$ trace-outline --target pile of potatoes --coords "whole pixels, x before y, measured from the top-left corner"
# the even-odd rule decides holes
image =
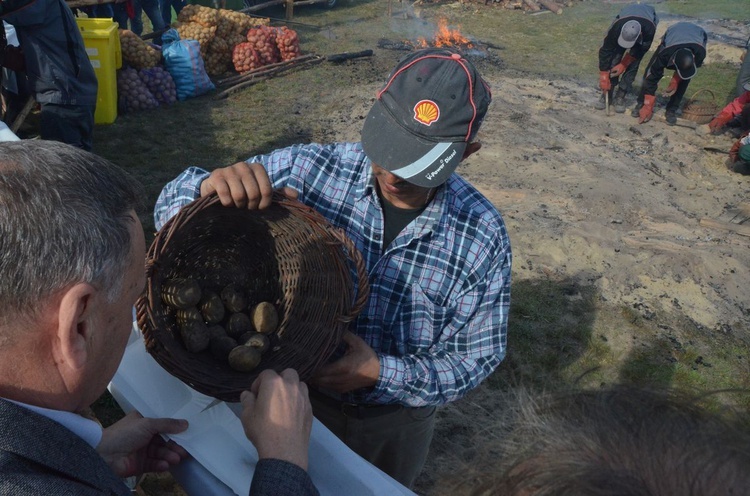
[[[181,39],[190,39],[197,40],[200,45],[201,55],[205,58],[209,44],[214,37],[216,30],[216,26],[206,26],[199,23],[192,22],[188,23],[181,23],[174,28],[178,31]]]
[[[150,68],[159,64],[162,58],[161,51],[152,46],[130,30],[119,29],[119,34],[122,56],[123,60],[129,65],[137,69]]]
[[[281,60],[285,61],[293,59],[300,55],[299,39],[296,32],[286,27],[277,28],[276,42],[280,55]]]
[[[198,40],[201,47],[201,54],[204,60],[206,71],[210,76],[218,76],[224,74],[232,69],[234,48],[241,43],[247,42],[246,33],[252,26],[270,25],[270,19],[264,18],[254,18],[240,12],[224,9],[215,9],[203,6],[191,4],[182,9],[174,26],[180,35],[180,39],[193,39]]]
[[[275,63],[280,61],[280,56],[276,41],[277,30],[268,26],[258,26],[248,30],[247,35],[247,40],[253,47],[257,51],[263,65]]]
[[[208,351],[218,360],[227,362],[232,369],[241,372],[250,372],[258,366],[264,353],[270,349],[271,341],[269,337],[277,330],[279,322],[278,311],[271,302],[251,302],[243,289],[233,284],[227,285],[218,291],[202,289],[197,280],[186,278],[176,278],[164,282],[161,291],[161,299],[173,312],[179,328],[180,338],[187,351],[194,353]]]
[[[122,113],[124,113],[140,110],[159,108],[159,102],[149,90],[146,84],[139,76],[138,71],[132,67],[127,67],[118,71],[117,78],[118,105]]]
[[[297,33],[287,27],[273,28],[266,26],[259,26],[247,30],[247,42],[236,45],[233,54],[234,69],[240,74],[256,68],[281,61],[292,60],[300,55],[299,40]]]
[[[141,69],[137,74],[145,84],[149,91],[161,105],[171,105],[177,101],[176,85],[170,73],[160,66],[151,68]]]
[[[235,70],[239,73],[243,73],[257,68],[263,66],[259,53],[249,41],[235,45],[233,52],[232,60]]]

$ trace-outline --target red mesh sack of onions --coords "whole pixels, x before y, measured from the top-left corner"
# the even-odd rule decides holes
[[[249,42],[236,44],[232,53],[232,59],[235,70],[239,73],[243,73],[262,66],[263,65],[258,51],[253,48],[253,44]]]
[[[293,59],[300,55],[299,40],[297,32],[286,27],[276,28],[276,42],[280,55],[281,60],[285,61]]]
[[[263,65],[279,62],[280,56],[278,48],[276,44],[276,29],[268,26],[261,25],[249,29],[246,37],[249,43],[257,50]]]
[[[157,108],[159,107],[159,103],[139,76],[138,71],[132,67],[128,67],[118,71],[117,81],[117,85],[120,109],[124,112]]]
[[[138,74],[140,78],[145,84],[148,89],[160,104],[174,104],[177,100],[176,86],[171,74],[160,66],[151,68],[141,69]]]

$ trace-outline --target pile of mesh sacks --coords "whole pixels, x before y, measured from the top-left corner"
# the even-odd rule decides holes
[[[215,88],[209,77],[216,77],[235,72],[242,73],[267,65],[296,58],[300,55],[298,33],[286,27],[269,27],[270,19],[252,17],[240,12],[191,4],[182,9],[171,29],[162,35],[163,43],[161,47],[148,42],[128,30],[119,30],[124,68],[118,71],[117,82],[120,113],[156,108],[199,95]]]
[[[117,76],[118,108],[121,113],[157,108],[161,105],[169,105],[177,101],[177,89],[171,74],[164,68],[162,53],[160,48],[145,41],[131,31],[120,29],[119,34],[123,60],[123,68],[119,70]]]

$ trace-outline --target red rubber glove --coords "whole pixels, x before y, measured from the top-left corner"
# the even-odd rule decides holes
[[[607,71],[600,71],[599,82],[600,89],[603,91],[610,91],[611,89],[610,73]]]
[[[738,139],[733,145],[730,150],[729,153],[729,160],[731,164],[732,164],[738,161],[739,157],[739,150],[742,144],[740,139]]]
[[[671,97],[677,90],[679,84],[682,80],[676,72],[675,72],[667,88],[662,95],[664,97]]]
[[[712,119],[709,125],[711,133],[719,133],[726,124],[732,119],[732,115],[730,113],[726,113],[726,114],[722,112]]]
[[[652,118],[655,101],[655,95],[645,95],[644,99],[644,103],[639,112],[639,124],[646,123]]]
[[[611,69],[610,76],[613,77],[617,77],[624,73],[629,65],[637,59],[628,53],[622,57],[620,62]]]

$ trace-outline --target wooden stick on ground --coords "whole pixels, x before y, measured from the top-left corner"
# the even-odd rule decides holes
[[[29,97],[24,106],[10,127],[10,130],[14,133],[16,133],[23,123],[28,115],[34,107],[36,102],[33,97]]]
[[[271,69],[293,65],[295,65],[306,60],[317,57],[315,54],[306,54],[286,61],[265,65],[238,75],[228,77],[217,81],[216,86],[223,86],[237,83],[251,79],[254,74],[264,73]]]
[[[750,237],[750,226],[745,225],[719,221],[711,218],[702,218],[699,222],[700,226],[708,228],[721,230],[730,232],[734,232],[741,235]]]
[[[537,2],[534,0],[523,0],[525,5],[531,10],[534,11],[540,11],[541,9]]]
[[[559,15],[562,14],[562,8],[552,0],[536,0],[536,1],[547,9]]]
[[[214,99],[222,99],[239,90],[253,85],[270,78],[275,75],[290,69],[306,66],[310,66],[324,61],[324,57],[316,57],[291,65],[284,66],[254,73],[249,75],[249,79],[238,83],[217,94]]]
[[[351,59],[372,56],[374,51],[369,49],[365,50],[356,52],[347,52],[336,54],[328,55],[326,58],[327,61],[334,63],[339,63]]]
[[[677,117],[675,125],[682,127],[688,127],[686,128],[696,129],[697,123],[693,121],[683,118]],[[657,114],[654,119],[662,122],[666,122],[666,118],[665,118],[664,114]]]

